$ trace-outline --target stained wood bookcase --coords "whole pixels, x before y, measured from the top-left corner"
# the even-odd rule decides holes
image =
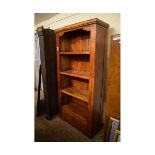
[[[102,124],[102,115],[104,96],[104,70],[106,61],[107,43],[108,24],[100,20],[96,19],[86,21],[82,22],[61,28],[56,30],[57,58],[57,63],[58,85],[58,98],[60,106],[60,118],[68,122],[83,132],[88,136],[91,137],[101,128]]]

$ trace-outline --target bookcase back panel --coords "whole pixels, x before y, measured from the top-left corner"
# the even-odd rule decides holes
[[[70,48],[69,43],[69,36],[67,35],[63,35],[63,36],[58,39],[60,39],[59,44],[60,53],[61,52],[70,51],[70,50],[69,46]]]
[[[91,32],[87,31],[80,29],[81,30],[76,30],[69,32],[64,33],[64,35],[60,37],[59,45],[60,49],[60,52],[86,52],[90,51],[90,33]]]
[[[60,58],[60,71],[70,70],[70,61],[69,57],[65,55],[61,55]]]
[[[77,104],[80,108],[81,106],[81,112],[83,107],[84,110],[88,110],[87,106],[87,102],[77,99],[78,98],[71,97],[71,99],[72,103]],[[86,116],[88,114],[82,114]]]
[[[60,58],[60,63],[61,61],[60,65],[61,65],[60,67],[61,71],[71,70],[76,71],[80,71],[89,73],[90,67],[90,56],[88,55],[82,55],[84,56],[78,55],[79,56],[75,55],[77,56],[73,55],[61,55]]]
[[[91,58],[87,55],[85,56],[80,56],[76,57],[78,56],[73,56],[71,62],[70,60],[70,64],[71,70],[80,71],[89,72],[90,66],[89,59]]]
[[[61,106],[63,106],[63,105],[71,103],[71,101],[70,96],[62,93],[61,96]]]
[[[72,86],[71,85],[71,81],[69,77],[68,79],[68,76],[61,75],[61,79],[60,77],[61,81],[60,79],[61,89],[68,87]]]
[[[71,86],[77,89],[82,90],[87,90],[88,92],[88,81],[86,80],[80,79],[78,80],[73,78],[72,80],[71,78]]]
[[[61,89],[69,87],[73,87],[71,88],[82,91],[88,91],[88,80],[78,78],[70,77],[62,75],[61,76]]]
[[[62,108],[66,107],[70,110],[84,118],[87,119],[88,115],[88,107],[87,102],[81,100],[70,96],[65,94],[62,94],[61,98],[61,102]]]

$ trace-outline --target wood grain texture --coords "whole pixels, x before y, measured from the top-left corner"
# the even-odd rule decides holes
[[[61,52],[58,54],[68,54],[66,55],[71,54],[78,54],[76,55],[81,54],[91,54],[88,52]]]
[[[102,122],[101,116],[102,116],[103,99],[104,81],[104,68],[105,62],[104,62],[107,50],[106,46],[107,42],[107,33],[109,25],[97,19],[91,20],[69,26],[56,30],[57,38],[57,43],[58,75],[58,89],[60,105],[60,117],[79,129],[84,132],[87,136],[91,137],[101,128]]]
[[[104,141],[107,141],[107,133],[109,121],[110,117],[114,117],[115,118],[120,119],[120,35],[115,35],[111,37],[111,42],[110,57],[110,61],[108,69],[107,86],[106,103],[105,117],[104,132]]]
[[[90,59],[89,55],[60,55],[60,70],[62,71],[73,70],[79,72],[88,72],[90,67],[90,64],[89,66],[90,62],[89,63]]]
[[[64,89],[61,89],[61,92],[71,96],[75,97],[84,101],[88,102],[88,91],[84,90],[80,90],[76,89],[73,87],[68,87]]]
[[[104,81],[106,77],[105,75],[106,73],[105,71],[106,63],[105,59],[107,51],[107,39],[108,31],[107,29],[103,29],[100,25],[97,25],[96,28],[96,40],[95,44],[96,48],[95,55],[95,62],[94,64],[95,68],[94,89],[94,96],[93,103],[94,101],[93,108],[93,130],[95,133],[97,129],[102,127],[103,107],[103,106],[105,98],[104,93],[105,89],[105,85]],[[103,37],[104,35],[104,39]]]
[[[58,113],[58,108],[57,89],[57,85],[56,66],[56,36],[54,31],[49,29],[44,29],[41,27],[42,28],[38,28],[38,30],[40,49],[41,68],[42,72],[43,84],[44,93],[45,111],[48,118],[49,118],[53,115]]]
[[[77,71],[72,70],[69,70],[65,71],[59,73],[62,75],[66,75],[74,77],[78,77],[84,79],[89,79],[89,74],[87,72]]]
[[[63,32],[75,30],[77,27],[77,29],[82,28],[85,26],[95,24],[100,25],[105,28],[108,28],[109,26],[110,25],[96,18],[95,18],[93,19],[92,19],[85,21],[74,24],[68,26],[62,27],[64,28],[59,28],[54,31],[59,32]]]
[[[81,29],[78,30],[64,33],[64,35],[63,35],[59,38],[60,42],[60,52],[66,52],[66,51],[74,53],[75,52],[79,52],[81,53],[86,51],[90,51],[90,45],[89,41],[90,39],[90,32],[88,31],[84,31]]]

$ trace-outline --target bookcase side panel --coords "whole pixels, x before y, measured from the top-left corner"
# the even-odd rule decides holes
[[[94,71],[95,57],[96,39],[96,24],[93,24],[89,26],[90,32],[90,71],[89,86],[88,102],[88,108],[89,112],[88,117],[88,131],[90,136],[93,136],[92,132],[93,134],[92,126],[93,126],[92,122],[93,123],[92,121],[93,117],[92,113],[93,115],[93,110],[94,104],[93,106],[94,102],[93,103],[94,99],[94,94],[93,96],[94,92]]]
[[[95,65],[94,63],[95,69],[95,73],[94,90],[94,98],[93,103],[94,101],[93,108],[93,129],[94,133],[96,132],[101,128],[102,124],[102,118],[103,110],[104,98],[105,80],[105,66],[106,64],[105,59],[107,51],[107,35],[108,29],[97,25],[96,30],[96,43],[95,60]]]

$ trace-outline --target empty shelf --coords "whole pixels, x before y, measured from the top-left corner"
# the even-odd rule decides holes
[[[80,71],[66,70],[68,71],[64,71],[60,72],[60,74],[65,75],[76,77],[85,79],[89,79],[89,74],[86,72]]]
[[[62,89],[61,92],[71,96],[82,100],[88,102],[88,91],[86,90],[78,90],[72,87],[67,87],[69,88]]]
[[[90,52],[59,52],[59,54],[90,54]]]

